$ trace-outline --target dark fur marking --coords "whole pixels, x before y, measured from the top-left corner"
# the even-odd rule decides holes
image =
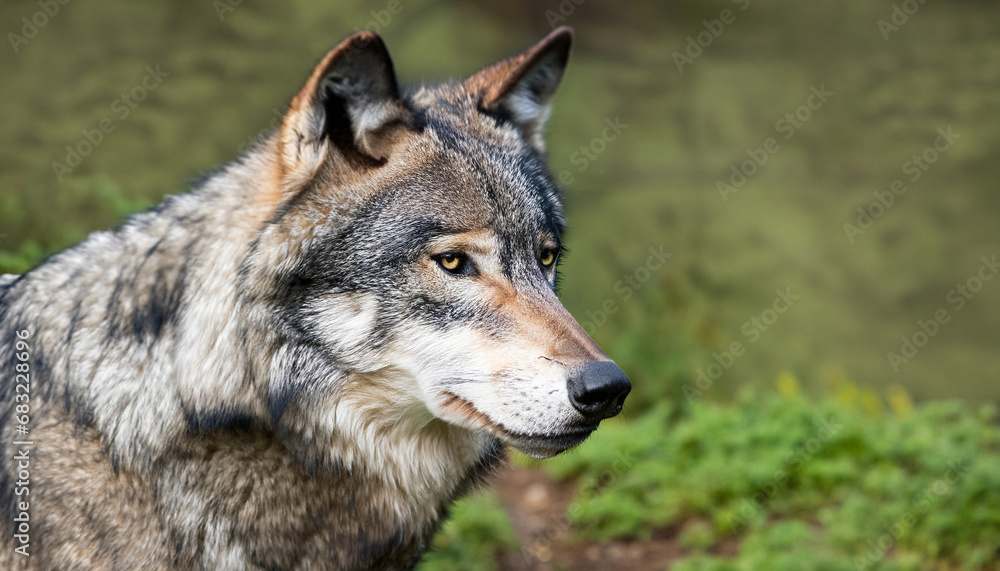
[[[70,400],[73,412],[73,420],[76,427],[81,428],[89,427],[94,423],[95,415],[93,408],[80,402],[79,399],[71,399]]]
[[[194,432],[233,431],[245,432],[261,428],[262,423],[251,414],[245,412],[220,409],[201,411],[192,410],[186,407],[183,411],[184,420],[189,431]]]
[[[162,268],[157,271],[155,281],[145,305],[136,307],[132,315],[132,332],[137,341],[141,343],[147,338],[155,339],[160,336],[165,326],[174,322],[179,314],[184,293],[188,262],[184,262],[180,267],[171,282],[166,269]]]
[[[152,270],[144,271],[147,261],[154,260],[159,247],[159,242],[144,253],[139,264],[133,271],[130,279],[120,275],[116,281],[107,306],[107,335],[109,340],[118,340],[122,335],[129,334],[140,343],[159,338],[167,325],[174,323],[179,314],[186,284],[186,277],[190,258],[186,258],[176,269],[169,267],[161,267],[155,270],[155,276],[148,275]],[[124,313],[123,306],[127,299],[134,305],[130,313]],[[135,296],[145,290],[147,298],[142,301],[138,300]],[[147,280],[152,283],[148,286],[142,286],[140,280]]]
[[[269,385],[271,389],[268,393],[268,408],[275,426],[279,425],[282,416],[287,407],[316,384],[337,376],[338,372],[332,365],[336,360],[319,345],[318,341],[308,342],[298,341],[284,358],[281,366],[273,368],[272,375],[278,371],[282,376],[271,379]]]
[[[75,302],[71,317],[70,323],[65,341],[66,345],[70,345],[74,334],[79,323],[81,315],[82,299],[78,297]]]
[[[46,356],[46,350],[44,346],[40,345],[37,339],[33,337],[31,342],[30,363],[30,378],[31,394],[38,395],[47,400],[52,399],[54,395],[52,394],[53,388],[52,384],[46,381],[52,378],[52,371],[50,361]]]
[[[428,126],[437,136],[440,141],[448,148],[458,148],[461,135],[460,131],[447,122],[428,117]]]
[[[118,310],[119,304],[119,299],[124,286],[120,275],[115,284],[108,302],[106,311],[108,326],[108,331],[107,335],[109,341],[117,338],[121,322]]]

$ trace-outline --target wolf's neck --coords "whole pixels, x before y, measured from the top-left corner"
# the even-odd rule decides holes
[[[255,552],[279,561],[281,549],[302,550],[302,542],[319,541],[327,545],[356,545],[352,552],[356,560],[335,562],[339,568],[407,568],[424,549],[454,500],[467,493],[503,462],[504,449],[494,437],[444,423],[408,395],[400,371],[387,371],[350,375],[335,393],[324,396],[320,391],[286,408],[275,430],[252,432],[241,441],[229,441],[231,433],[221,431],[188,441],[195,457],[211,457],[213,469],[228,473],[249,473],[263,475],[252,492],[272,503],[279,497],[283,507],[275,529],[261,528],[237,538],[240,553]],[[187,489],[167,494],[183,510],[192,505],[206,506],[198,521],[214,521],[219,528],[236,530],[246,527],[243,515],[257,506],[239,504],[251,497],[234,493],[229,481],[203,478],[215,487],[203,495],[217,499],[232,509],[210,514],[210,504],[191,497]],[[315,529],[297,536],[288,545],[274,544],[273,535],[288,534],[288,529]],[[184,487],[179,482],[194,478],[209,463],[198,463],[183,479],[173,478],[162,486]],[[217,561],[204,560],[203,564],[217,567]],[[189,540],[194,543],[204,540],[196,535]]]
[[[185,429],[189,419],[221,410],[253,415],[258,409],[239,351],[236,283],[238,267],[268,215],[252,199],[254,181],[263,165],[231,164],[224,176],[213,177],[196,191],[171,197],[152,211],[136,215],[118,232],[96,232],[80,244],[57,255],[22,278],[4,298],[11,328],[16,321],[31,330],[40,396],[52,407],[64,407],[81,424],[93,426],[117,462],[128,465],[155,460]]]
[[[261,561],[284,561],[284,567],[364,569],[410,568],[442,521],[452,501],[469,490],[498,463],[503,451],[492,438],[477,460],[469,465],[449,465],[446,474],[429,471],[414,478],[411,474],[430,463],[443,461],[450,456],[431,438],[415,449],[391,431],[378,440],[388,443],[374,454],[385,463],[310,471],[292,456],[272,431],[217,432],[188,442],[187,455],[172,464],[184,467],[185,477],[166,471],[155,475],[164,513],[179,514],[200,525],[179,525],[170,530],[172,541],[199,548],[217,537],[225,538],[226,549],[197,549],[197,558],[181,563],[189,568],[255,567]],[[310,545],[323,547],[310,554]],[[433,432],[441,427],[427,426]]]
[[[430,513],[446,505],[487,471],[503,456],[502,448],[494,437],[443,422],[432,415],[421,401],[404,387],[416,386],[415,380],[404,378],[405,372],[393,368],[370,373],[352,375],[330,396],[311,395],[307,401],[288,407],[279,424],[289,449],[303,460],[305,465],[332,472],[345,471],[370,481],[371,488],[383,491],[379,509],[394,511],[399,521],[420,521],[428,519]]]

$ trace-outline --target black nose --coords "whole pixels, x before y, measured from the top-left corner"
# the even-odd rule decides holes
[[[613,362],[609,361],[589,362],[576,371],[568,380],[568,390],[571,403],[588,421],[597,421],[615,416],[621,411],[623,403],[631,388],[630,381],[623,371]]]

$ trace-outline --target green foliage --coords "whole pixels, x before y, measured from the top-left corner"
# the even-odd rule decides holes
[[[687,555],[674,568],[683,570],[922,569],[929,565],[967,569],[997,569],[1000,540],[1000,438],[996,407],[984,406],[974,411],[960,402],[930,402],[887,412],[874,408],[858,387],[843,382],[829,398],[817,401],[799,395],[793,378],[785,377],[778,392],[743,393],[731,404],[697,399],[684,409],[659,406],[629,421],[609,421],[582,447],[541,464],[554,478],[577,482],[577,492],[567,511],[578,541],[648,538],[655,528],[676,528]],[[499,551],[517,549],[506,517],[493,496],[463,500],[437,541],[424,569],[490,568]],[[740,544],[736,558],[712,554],[715,545],[735,540]],[[896,390],[889,400],[906,400]]]
[[[729,559],[704,555],[695,555],[678,562],[672,569],[680,571],[755,571],[762,569],[781,571],[798,571],[804,569],[827,571],[853,571],[857,568],[852,562],[841,555],[825,550],[819,538],[821,534],[813,527],[804,521],[779,521],[771,525],[762,527],[760,532],[745,539],[741,546],[739,556],[734,559]]]
[[[452,515],[435,538],[432,549],[423,559],[418,568],[422,571],[492,571],[496,569],[496,560],[504,550],[515,550],[518,544],[507,515],[495,494],[481,494],[461,500],[452,508]]]
[[[17,274],[23,273],[38,263],[44,257],[44,251],[40,245],[33,240],[26,240],[14,251],[9,251],[0,249],[0,274],[8,273]]]
[[[958,402],[933,402],[916,406],[901,415],[874,412],[834,397],[818,402],[795,395],[746,393],[729,405],[696,400],[680,414],[662,406],[628,423],[608,423],[578,450],[546,462],[545,468],[558,479],[574,478],[581,484],[569,514],[580,539],[646,538],[655,527],[682,526],[680,542],[696,555],[686,560],[682,569],[794,569],[913,568],[916,562],[936,561],[971,569],[996,560],[1000,547],[1000,435],[993,406],[973,412]],[[736,560],[698,553],[729,536],[741,542]]]
[[[46,255],[70,246],[84,239],[91,230],[95,221],[105,227],[121,221],[128,215],[150,206],[150,202],[125,193],[111,178],[104,175],[94,175],[70,179],[64,182],[57,196],[49,202],[32,193],[14,192],[0,196],[0,222],[8,221],[7,228],[23,237],[20,242],[9,242],[6,235],[0,235],[0,273],[23,273],[38,263]],[[44,225],[34,223],[35,217],[49,221]]]

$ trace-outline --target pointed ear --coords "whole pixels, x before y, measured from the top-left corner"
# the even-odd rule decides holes
[[[482,95],[481,106],[483,110],[502,114],[508,117],[523,130],[526,136],[539,151],[544,151],[543,129],[550,110],[550,102],[559,84],[567,64],[573,36],[572,28],[559,27],[532,47],[513,57],[493,65],[470,77],[465,83],[468,90]]]
[[[384,43],[378,35],[364,31],[350,36],[330,51],[316,67],[304,87],[294,98],[282,124],[279,143],[283,172],[287,182],[293,184],[310,179],[330,152],[340,153],[350,164],[377,165],[388,157],[392,145],[391,128],[410,124],[411,115],[401,100],[391,60]]]

